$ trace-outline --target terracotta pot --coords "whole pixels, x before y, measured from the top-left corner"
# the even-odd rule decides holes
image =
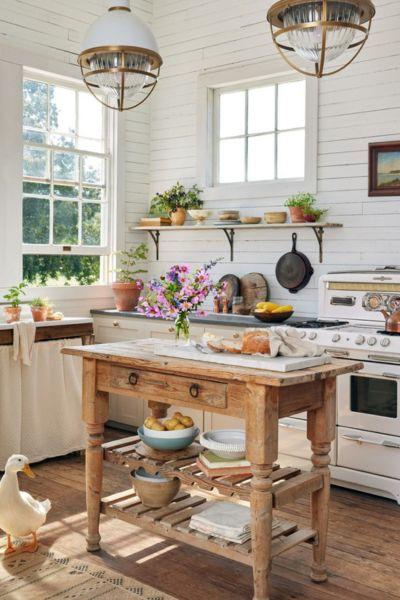
[[[112,284],[112,286],[116,307],[118,311],[130,311],[134,310],[137,305],[140,294],[141,289],[136,282],[116,282]]]
[[[180,226],[184,225],[186,219],[187,213],[186,209],[182,208],[179,208],[174,211],[171,211],[170,214],[171,222],[172,226]]]
[[[289,207],[291,220],[292,223],[301,223],[305,222],[305,218],[302,207]]]
[[[35,322],[39,322],[44,321],[47,319],[48,308],[46,306],[42,307],[37,307],[31,306],[31,309],[32,317]]]
[[[20,321],[21,311],[21,307],[14,307],[10,306],[4,308],[4,312],[7,317],[8,317],[7,322],[8,323],[17,322],[15,321]]]

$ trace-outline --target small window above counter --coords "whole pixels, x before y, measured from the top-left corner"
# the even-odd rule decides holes
[[[267,224],[247,225],[243,224],[226,226],[204,225],[200,227],[196,225],[182,226],[163,226],[141,227],[131,227],[129,231],[147,231],[152,238],[156,248],[156,260],[159,260],[160,240],[160,231],[187,231],[216,230],[222,230],[226,236],[230,247],[230,257],[231,263],[234,259],[234,243],[236,231],[247,229],[286,229],[290,230],[305,229],[312,229],[317,239],[319,250],[319,262],[323,263],[323,241],[325,229],[341,228],[344,224],[321,222],[316,222],[312,223],[295,223]]]

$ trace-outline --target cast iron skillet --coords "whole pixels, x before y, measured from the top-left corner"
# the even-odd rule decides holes
[[[303,253],[296,251],[297,234],[293,232],[292,237],[293,242],[292,251],[285,254],[279,259],[276,268],[276,277],[280,285],[288,290],[292,293],[296,293],[308,284],[314,271],[308,258]]]

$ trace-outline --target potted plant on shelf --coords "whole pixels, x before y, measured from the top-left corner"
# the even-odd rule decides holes
[[[6,306],[3,310],[8,318],[7,323],[15,322],[20,320],[21,312],[21,302],[22,304],[21,296],[26,294],[24,290],[27,286],[27,283],[22,282],[16,286],[13,286],[9,289],[8,293],[3,296],[5,300],[10,301],[10,306]]]
[[[38,297],[31,300],[29,304],[30,304],[33,321],[37,322],[46,321],[49,308],[49,303],[47,298],[42,298]]]
[[[325,216],[329,209],[325,209],[311,208],[312,207],[304,209],[304,217],[306,222],[316,222],[320,221],[323,216]]]
[[[316,200],[314,195],[309,193],[299,193],[292,196],[285,202],[285,206],[289,208],[292,223],[302,223],[306,221],[305,216],[305,211],[312,209],[313,205],[314,205]]]
[[[172,187],[161,194],[157,193],[151,203],[150,214],[155,215],[159,215],[167,213],[171,219],[171,224],[175,226],[182,226],[186,220],[187,210],[202,208],[203,202],[200,197],[201,191],[196,184],[187,190],[183,185],[178,182]]]
[[[116,307],[118,311],[132,311],[137,305],[141,290],[143,289],[143,281],[135,276],[138,274],[148,272],[144,269],[135,269],[136,262],[146,260],[148,256],[148,247],[146,243],[142,243],[135,248],[117,253],[120,257],[120,263],[121,267],[116,270],[117,274],[117,281],[112,284],[112,288],[114,295]]]

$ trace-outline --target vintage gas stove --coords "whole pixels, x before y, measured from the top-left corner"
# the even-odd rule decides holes
[[[385,332],[385,319],[380,310],[392,311],[400,304],[400,267],[387,267],[370,271],[337,272],[325,275],[319,281],[319,319],[294,324],[300,329],[302,336],[324,346],[333,356],[362,360],[365,368],[358,373],[338,378],[337,438],[334,450],[332,474],[335,483],[394,498],[400,503],[400,334],[389,334]],[[299,419],[283,420],[281,433],[283,438],[284,453],[302,458],[299,431],[304,429],[301,414]]]

